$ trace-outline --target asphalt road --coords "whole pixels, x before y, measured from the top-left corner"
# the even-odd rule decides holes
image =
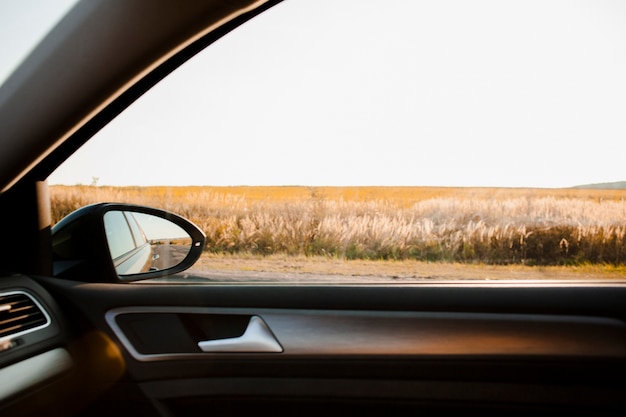
[[[154,254],[158,255],[158,258],[153,261],[151,267],[160,270],[169,268],[178,264],[184,260],[190,250],[190,246],[182,245],[167,245],[153,245],[152,248]]]

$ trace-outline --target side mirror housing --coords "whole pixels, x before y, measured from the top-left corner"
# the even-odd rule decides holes
[[[52,228],[53,273],[56,277],[94,282],[126,282],[161,277],[184,271],[193,265],[201,255],[205,245],[205,235],[199,228],[186,219],[173,213],[158,209],[127,204],[109,203],[99,203],[78,209],[64,218]]]

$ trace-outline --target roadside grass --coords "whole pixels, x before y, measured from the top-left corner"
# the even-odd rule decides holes
[[[614,273],[623,275],[626,262],[626,190],[532,189],[417,187],[125,187],[51,186],[53,223],[79,207],[99,201],[124,202],[152,206],[178,213],[196,223],[207,235],[206,253],[269,257],[281,255],[342,261],[354,260],[383,261],[414,261],[426,264],[435,263],[540,267],[552,266],[587,267],[591,264],[608,270],[613,264]]]

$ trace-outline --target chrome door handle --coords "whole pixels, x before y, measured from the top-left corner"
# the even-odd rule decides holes
[[[283,352],[283,349],[271,332],[266,323],[258,316],[252,316],[243,335],[238,337],[203,341],[198,342],[199,348],[204,352],[238,352],[255,353],[259,352],[276,353]]]

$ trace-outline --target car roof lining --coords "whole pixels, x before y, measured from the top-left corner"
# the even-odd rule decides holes
[[[123,0],[83,0],[72,9],[0,88],[0,145],[4,151],[0,154],[0,194],[21,180],[42,180],[103,126],[157,82],[192,56],[226,33],[279,1],[273,0],[204,1],[200,0],[177,2],[145,0],[130,2]],[[108,36],[111,24],[116,24],[115,36]],[[30,119],[23,120],[27,113]]]

